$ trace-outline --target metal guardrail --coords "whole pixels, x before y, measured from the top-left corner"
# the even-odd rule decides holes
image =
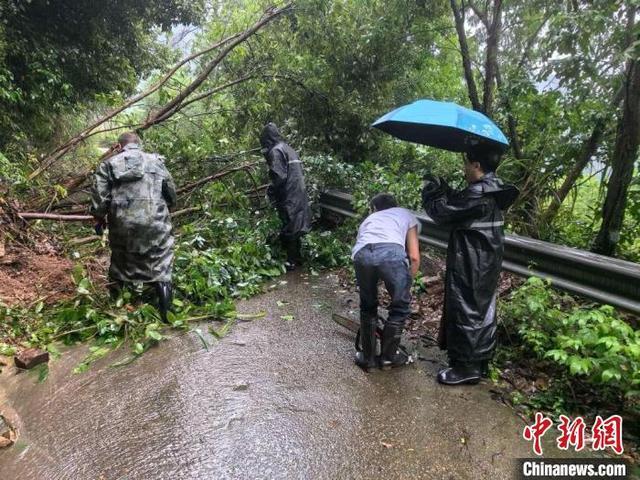
[[[635,313],[640,315],[640,264],[625,261],[551,243],[511,234],[506,236],[503,269],[523,277],[536,276],[550,280],[552,285],[574,294]],[[352,205],[352,196],[346,193],[337,191],[322,192],[319,202],[323,216],[332,214],[344,217],[357,217]],[[432,219],[424,213],[415,212],[422,226],[421,241],[430,246],[446,250],[449,236],[449,229],[436,225]]]

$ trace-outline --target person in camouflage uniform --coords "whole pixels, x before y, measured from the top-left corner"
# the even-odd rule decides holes
[[[109,242],[112,252],[109,273],[109,279],[119,287],[129,284],[154,286],[158,296],[160,312],[164,320],[171,305],[172,290],[171,279],[174,241],[169,211],[176,203],[176,191],[174,182],[161,156],[144,152],[141,148],[139,138],[134,132],[122,134],[118,141],[121,148],[120,152],[101,162],[95,174],[92,195],[91,214],[97,219],[97,231],[109,224]]]

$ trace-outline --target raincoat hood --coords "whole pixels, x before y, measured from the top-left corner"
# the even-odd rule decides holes
[[[498,206],[501,210],[505,210],[514,203],[519,194],[519,190],[514,186],[509,184],[505,184],[502,180],[497,177],[494,172],[486,174],[477,182],[472,185],[473,190],[477,188],[479,192],[493,196]]]
[[[117,165],[117,168],[113,168],[112,170],[115,180],[122,182],[132,182],[141,180],[144,176],[145,164],[145,157],[139,145],[135,143],[129,143],[123,147],[123,151],[118,156],[123,157],[123,161],[118,161],[113,165]]]
[[[263,128],[260,138],[260,143],[264,153],[269,151],[276,145],[283,140],[281,135],[277,127],[274,123],[270,122]]]

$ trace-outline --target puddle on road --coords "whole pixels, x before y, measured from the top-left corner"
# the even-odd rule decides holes
[[[523,424],[508,409],[493,402],[485,388],[446,389],[434,383],[435,364],[427,363],[389,372],[365,374],[352,364],[353,335],[331,320],[331,310],[342,311],[336,277],[288,275],[286,281],[264,295],[239,303],[240,312],[266,311],[266,317],[237,324],[229,335],[205,350],[196,334],[177,335],[124,368],[108,368],[116,359],[106,358],[82,375],[70,373],[86,354],[86,346],[75,347],[53,363],[48,380],[40,385],[22,375],[0,377],[6,396],[4,404],[13,407],[21,418],[19,445],[0,453],[0,470],[5,478],[81,479],[232,478],[443,478],[446,474],[459,478],[512,478],[511,458],[529,455],[529,447],[519,438]]]

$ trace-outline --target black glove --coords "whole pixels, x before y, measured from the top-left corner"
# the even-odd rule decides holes
[[[423,204],[435,197],[440,195],[445,192],[446,187],[446,183],[441,177],[439,178],[428,174],[423,177],[423,188],[421,193]]]

